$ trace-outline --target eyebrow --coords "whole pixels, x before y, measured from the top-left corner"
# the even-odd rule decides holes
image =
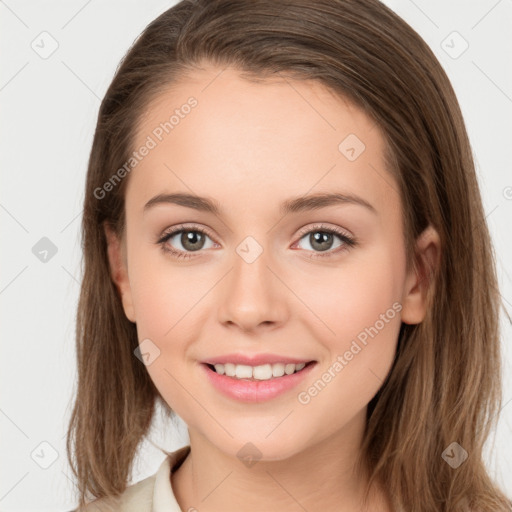
[[[364,207],[373,213],[378,215],[377,210],[366,200],[356,195],[347,193],[318,193],[310,195],[296,197],[287,200],[282,203],[280,207],[280,212],[282,215],[293,213],[315,210],[338,204],[356,204]],[[213,199],[207,197],[203,197],[187,193],[174,193],[170,194],[159,194],[150,199],[144,206],[144,213],[156,205],[165,204],[174,204],[213,214],[220,216],[222,212],[220,203]]]

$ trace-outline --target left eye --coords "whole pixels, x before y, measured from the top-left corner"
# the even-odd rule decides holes
[[[327,227],[320,224],[312,227],[308,231],[303,232],[299,242],[305,238],[314,250],[309,256],[311,258],[328,258],[348,249],[356,245],[356,240],[343,232],[338,228]],[[334,237],[341,241],[341,244],[331,251]]]
[[[309,244],[313,251],[317,251],[324,252],[329,250],[333,248],[334,238],[339,238],[337,239],[341,241],[340,246],[344,240],[342,240],[343,237],[335,232],[328,230],[320,230],[316,229],[308,232],[305,236],[304,234],[299,241],[305,239]]]

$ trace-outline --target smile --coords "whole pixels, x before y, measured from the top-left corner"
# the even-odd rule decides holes
[[[317,364],[316,360],[305,363],[285,365],[281,363],[267,364],[254,367],[243,365],[237,365],[230,363],[213,365],[205,363],[200,364],[208,379],[215,389],[224,395],[235,400],[253,403],[267,401],[295,388],[313,369]],[[274,368],[277,372],[274,377]]]
[[[229,363],[217,364],[213,365],[213,369],[220,375],[224,375],[238,379],[259,380],[268,380],[286,375],[290,375],[303,369],[306,365],[305,363],[295,364],[291,363],[287,364],[283,363],[265,364],[257,366],[253,366]]]

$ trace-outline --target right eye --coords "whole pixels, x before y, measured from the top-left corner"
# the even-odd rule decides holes
[[[187,228],[181,225],[164,232],[157,242],[167,254],[169,253],[178,258],[189,258],[194,256],[190,253],[201,251],[204,247],[204,243],[205,237],[210,238],[206,230],[197,226]],[[178,243],[181,247],[176,248],[168,242]]]

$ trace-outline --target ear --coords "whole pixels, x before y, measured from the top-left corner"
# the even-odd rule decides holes
[[[416,242],[415,251],[417,266],[411,269],[406,278],[402,300],[402,321],[407,324],[417,324],[422,322],[427,312],[427,295],[429,288],[432,284],[432,279],[435,270],[439,265],[441,253],[441,247],[440,238],[436,230],[430,224],[418,238]]]
[[[107,241],[108,255],[111,277],[117,289],[121,299],[124,311],[126,316],[131,322],[135,322],[135,315],[127,268],[126,251],[123,243],[108,223],[105,222],[103,225]]]

